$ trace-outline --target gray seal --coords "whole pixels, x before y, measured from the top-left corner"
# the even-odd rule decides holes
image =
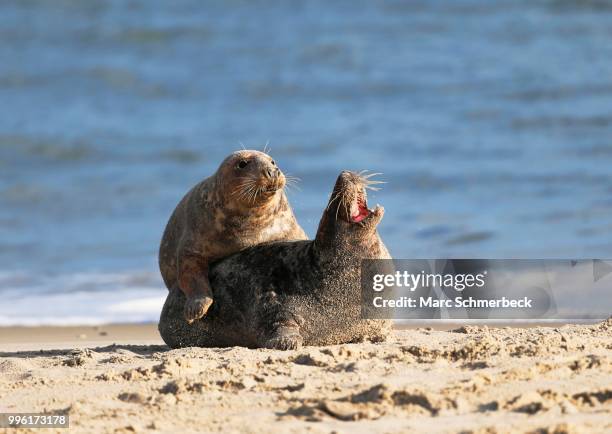
[[[184,305],[184,317],[188,324],[205,315],[213,302],[213,295],[208,276],[209,264],[251,246],[267,242],[287,240],[303,240],[308,238],[297,222],[287,199],[284,189],[287,179],[273,159],[265,153],[251,150],[241,150],[231,154],[222,162],[215,174],[197,184],[181,200],[168,221],[159,249],[159,268],[168,290],[179,289],[187,296]]]
[[[164,341],[172,348],[191,346],[210,347],[245,346],[253,348],[296,349],[304,345],[327,345],[367,340],[378,341],[384,340],[390,331],[391,322],[386,320],[370,320],[361,318],[361,286],[360,267],[362,259],[391,259],[390,254],[376,231],[385,211],[380,205],[372,210],[368,208],[366,189],[376,182],[359,173],[344,171],[339,176],[322,217],[314,240],[274,242],[255,246],[221,260],[211,267],[209,276],[216,300],[205,317],[188,326],[183,319],[184,294],[178,289],[171,290],[162,309],[159,325],[159,331]]]

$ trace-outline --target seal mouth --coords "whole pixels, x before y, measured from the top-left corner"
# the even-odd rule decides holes
[[[359,223],[367,218],[372,215],[373,211],[368,208],[366,195],[363,189],[357,193],[355,199],[352,204],[351,209],[351,213],[350,218],[352,223]]]
[[[331,208],[336,220],[340,219],[350,224],[358,224],[362,226],[371,221],[375,221],[374,217],[382,217],[383,209],[378,205],[373,209],[369,209],[367,201],[367,190],[379,190],[375,185],[384,183],[370,178],[378,173],[367,174],[360,172],[343,171],[338,178],[327,207],[327,211]]]
[[[285,182],[283,176],[279,176],[271,180],[264,180],[264,184],[260,186],[260,192],[267,195],[271,195],[284,188]]]
[[[320,222],[316,238],[320,240],[324,239],[331,243],[334,236],[347,237],[353,241],[358,241],[371,236],[384,216],[384,208],[378,204],[372,209],[368,208],[367,195],[367,190],[378,190],[377,183],[382,185],[383,181],[370,179],[378,173],[354,172],[345,170],[341,172],[337,179]]]

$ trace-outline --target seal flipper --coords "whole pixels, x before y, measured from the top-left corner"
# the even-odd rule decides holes
[[[304,340],[300,333],[300,326],[304,321],[300,316],[294,313],[288,308],[287,303],[281,303],[278,299],[277,293],[271,290],[264,293],[259,300],[260,318],[259,324],[260,334],[260,346],[271,349],[286,350],[292,350],[301,348]]]
[[[212,298],[205,295],[198,296],[192,292],[187,298],[184,308],[184,317],[188,324],[192,324],[196,320],[202,318],[208,311],[213,302]]]
[[[208,275],[209,271],[209,265],[207,260],[197,255],[190,252],[183,252],[178,256],[179,270],[179,286],[185,295],[186,299],[184,310],[184,317],[188,324],[192,324],[196,320],[202,318],[208,311],[213,302],[213,297]]]
[[[277,328],[270,338],[263,342],[263,347],[271,349],[286,350],[293,350],[300,349],[303,344],[303,339],[299,332],[299,327],[295,326],[284,326],[284,325]]]

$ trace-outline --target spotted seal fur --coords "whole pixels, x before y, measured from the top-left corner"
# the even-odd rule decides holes
[[[361,289],[360,266],[363,259],[390,259],[389,253],[377,232],[377,226],[383,217],[384,209],[379,206],[372,210],[367,207],[366,188],[375,182],[357,173],[345,171],[339,175],[328,204],[321,219],[315,240],[309,241],[274,242],[252,247],[222,260],[212,266],[210,276],[216,300],[207,316],[188,327],[182,319],[183,293],[175,289],[169,293],[160,317],[159,330],[164,341],[172,348],[190,346],[216,347],[237,346],[294,349],[304,345],[324,345],[367,340],[383,340],[390,331],[390,321],[362,319],[361,314]]]

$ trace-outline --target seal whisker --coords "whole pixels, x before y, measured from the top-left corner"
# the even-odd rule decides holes
[[[348,208],[348,205],[346,201],[344,201],[344,206],[345,212],[347,217],[350,218],[351,216],[350,217],[350,212]]]
[[[230,194],[235,195],[242,192],[241,197],[243,197],[245,191],[251,186],[255,183],[255,180],[251,179],[240,184],[234,188]]]
[[[294,176],[293,175],[289,173],[285,173],[285,177],[288,179],[296,180],[297,181],[301,181],[301,178]]]
[[[342,193],[342,191],[340,191],[330,200],[327,207],[326,206],[326,211],[328,211],[330,207],[333,203],[335,201],[339,198]]]
[[[241,178],[245,180],[244,181],[238,184],[237,183],[237,187],[242,187],[242,186],[250,184],[255,182],[255,180],[251,178]]]
[[[363,175],[360,171],[359,177],[363,179],[368,179],[375,176],[381,175],[383,174],[379,172],[369,173],[371,174]],[[367,170],[365,171],[363,171],[363,173],[367,172]]]
[[[251,202],[251,194],[252,196],[251,188],[250,188],[246,190],[243,196],[245,201],[247,202]]]
[[[254,189],[254,193],[252,199],[252,200],[254,204],[256,200],[262,190],[262,187],[260,186],[255,186]]]
[[[245,187],[253,184],[256,183],[256,180],[252,178],[242,178],[240,179],[245,179],[245,181],[238,184],[236,186],[234,190],[236,190],[241,189]]]
[[[367,189],[375,191],[379,191],[382,187],[378,187],[377,185],[387,184],[383,181],[378,181],[376,182],[368,182],[363,184],[363,186],[366,190]]]
[[[243,189],[244,188],[238,187],[234,189],[230,192],[231,197],[232,196],[234,196],[238,194],[242,193]]]
[[[235,179],[249,181],[257,180],[258,178],[257,176],[251,175],[247,175],[249,176],[244,176],[238,177]]]
[[[255,183],[254,179],[253,181],[248,181],[241,184],[235,189],[239,192],[240,192],[240,197],[243,198],[247,197],[248,193]]]
[[[345,207],[346,210],[345,202],[346,200],[346,191],[343,187],[340,192],[341,196],[341,199],[338,205],[335,216],[336,222],[338,219],[338,213],[341,206]]]
[[[382,175],[382,173],[371,173],[364,175],[365,171],[361,171],[359,175],[359,180],[365,189],[367,189],[375,191],[379,191],[381,189],[378,187],[372,187],[375,185],[385,184],[387,182],[383,181],[374,179],[369,179],[378,175]]]
[[[236,193],[241,200],[244,200],[246,195],[245,190],[246,189],[242,189],[237,192]]]
[[[298,187],[297,186],[298,181],[296,179],[292,178],[288,178],[286,177],[285,179],[287,187],[288,186]]]
[[[246,192],[246,197],[249,202],[254,202],[255,199],[254,198],[256,188],[257,187],[253,184],[249,186]]]
[[[264,187],[263,186],[259,186],[257,189],[256,199],[259,195],[259,194],[263,192],[264,191]]]
[[[241,187],[255,183],[257,181],[254,179],[248,179],[243,182],[237,185],[237,187]]]
[[[249,201],[253,200],[251,199],[254,193],[255,188],[256,187],[252,184],[245,188],[244,198],[248,200]]]
[[[340,207],[342,204],[344,200],[344,197],[342,197],[338,205],[335,216],[335,219],[337,222],[338,218],[338,214]]]
[[[285,185],[287,191],[293,191],[294,189],[298,191],[301,191],[301,188],[295,184],[287,182]]]

